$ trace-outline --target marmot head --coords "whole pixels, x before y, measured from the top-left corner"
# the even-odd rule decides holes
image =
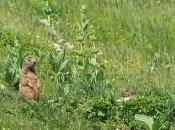
[[[136,95],[136,92],[132,90],[127,89],[123,91],[122,92],[122,97],[130,97]]]
[[[23,69],[28,70],[35,72],[36,59],[33,57],[29,57],[25,59],[22,66]]]

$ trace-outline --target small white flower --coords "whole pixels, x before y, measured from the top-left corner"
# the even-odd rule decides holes
[[[59,47],[60,49],[60,45],[56,44],[53,44],[54,48],[58,48]]]
[[[58,43],[63,43],[64,41],[64,39],[60,39],[59,41],[58,39]]]
[[[45,26],[46,28],[50,28],[50,24],[49,20],[45,19],[41,19],[39,22]]]
[[[64,90],[65,95],[67,95],[69,92],[69,87],[65,87]]]
[[[67,43],[64,44],[66,45],[68,49],[73,49],[74,47],[74,46],[67,42]]]
[[[156,68],[152,65],[150,68],[150,72],[153,72],[155,69]]]
[[[36,35],[36,38],[39,39],[41,37],[38,35]]]
[[[86,9],[86,6],[84,5],[82,5],[81,9],[84,10]]]
[[[54,49],[56,49],[56,51],[61,51],[62,49],[61,50],[61,45],[55,44],[53,44]]]
[[[0,89],[5,89],[5,86],[2,84],[0,84]]]
[[[50,99],[49,101],[48,99],[48,103],[54,103],[56,101],[54,99]]]

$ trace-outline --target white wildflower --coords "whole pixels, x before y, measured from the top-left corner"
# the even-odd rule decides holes
[[[39,22],[42,24],[43,24],[44,27],[49,28],[50,28],[50,24],[49,20],[45,19],[41,19]]]
[[[55,99],[52,99],[48,100],[48,103],[54,103],[55,101]]]
[[[73,49],[75,47],[72,45],[68,42],[65,43],[65,44],[68,49]]]
[[[62,49],[61,50],[61,45],[55,44],[53,44],[54,49],[56,49],[56,51],[61,51]]]
[[[5,86],[2,84],[0,84],[0,89],[5,89]]]
[[[69,92],[69,87],[65,87],[64,90],[65,95],[67,95]]]
[[[58,39],[58,43],[63,43],[64,41],[64,39],[60,39],[59,41]]]
[[[81,9],[84,10],[86,9],[86,6],[84,5],[82,5]]]

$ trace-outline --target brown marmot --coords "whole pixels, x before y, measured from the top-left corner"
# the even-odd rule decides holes
[[[37,101],[39,98],[39,80],[36,74],[35,68],[36,60],[35,58],[30,57],[26,59],[25,59],[23,63],[21,71],[19,87],[19,91],[17,99],[18,101],[19,97],[24,97],[22,98],[29,99],[35,101]]]
[[[124,97],[131,97],[136,95],[136,92],[129,89],[124,89],[126,90],[123,90],[121,94],[123,98]]]

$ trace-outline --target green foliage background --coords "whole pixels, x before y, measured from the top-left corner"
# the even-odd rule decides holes
[[[74,129],[79,130],[94,129],[110,130],[117,129],[141,130],[145,128],[133,118],[135,114],[143,114],[163,121],[161,130],[175,130],[174,110],[175,86],[175,38],[175,0],[47,0],[1,0],[0,3],[0,92],[0,129],[4,130],[12,129],[21,130],[40,129]],[[41,98],[38,103],[24,102],[18,105],[15,103],[18,87],[20,70],[23,59],[28,56],[32,56],[36,57],[38,62],[36,67],[38,75],[41,81]],[[133,89],[138,95],[131,100],[123,103],[117,101],[121,96],[121,91],[126,88]],[[44,24],[40,21],[44,21]]]

